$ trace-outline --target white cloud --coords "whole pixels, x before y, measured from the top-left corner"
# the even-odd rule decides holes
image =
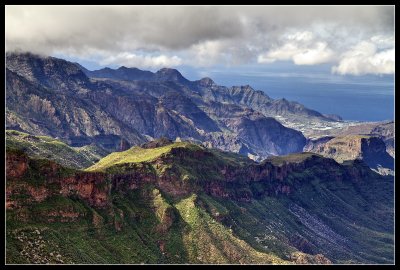
[[[312,65],[325,63],[329,62],[333,59],[334,55],[334,53],[328,46],[326,42],[316,42],[315,46],[300,53],[293,55],[293,60],[296,65]]]
[[[114,56],[109,56],[99,62],[102,65],[110,65],[110,64],[129,67],[150,68],[172,67],[182,65],[182,59],[176,56],[171,57],[164,55],[153,56],[145,55],[138,55],[133,53],[123,52],[125,53],[120,53]]]
[[[394,36],[377,35],[370,38],[371,42],[372,42],[376,45],[378,49],[383,49],[390,48],[394,47]]]
[[[395,52],[394,48],[385,49],[385,50],[378,51],[378,46],[373,43],[369,41],[362,41],[341,56],[341,59],[338,65],[332,68],[332,72],[343,75],[347,74],[354,75],[377,74],[375,75],[384,74],[394,74],[395,70]]]
[[[302,32],[297,32],[293,34],[288,34],[287,37],[288,40],[303,41],[308,42],[306,41],[311,41],[314,37],[313,33],[309,31],[304,31]]]
[[[326,63],[332,61],[334,58],[334,51],[330,48],[326,42],[316,40],[314,34],[308,31],[298,32],[292,34],[288,34],[283,37],[283,45],[258,56],[258,63],[272,63],[279,60],[291,60],[297,65],[312,65]]]
[[[190,50],[189,54],[193,54],[193,58],[188,61],[194,61],[191,63],[197,66],[210,66],[218,62],[222,57],[223,51],[222,51],[224,47],[222,43],[219,41],[207,41],[202,43],[193,45],[190,49]]]

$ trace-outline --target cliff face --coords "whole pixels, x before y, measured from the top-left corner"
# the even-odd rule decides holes
[[[394,169],[394,159],[387,153],[385,144],[380,138],[368,136],[352,135],[346,135],[348,136],[329,137],[325,137],[315,140],[310,140],[304,148],[304,151],[312,152],[320,154],[326,157],[332,158],[341,163],[347,160],[361,159],[369,166],[374,169],[380,167],[392,170]]]
[[[394,144],[395,136],[394,123],[392,120],[391,122],[385,123],[378,125],[371,130],[371,135],[374,136],[381,138],[384,142],[386,146],[386,150],[394,159],[395,155],[395,149]]]
[[[172,148],[170,152],[155,159],[150,162],[114,165],[104,171],[82,172],[71,170],[65,172],[65,168],[51,161],[40,164],[35,160],[31,160],[24,154],[13,152],[7,154],[6,161],[8,184],[12,187],[14,182],[20,188],[18,179],[35,178],[38,174],[43,180],[40,189],[45,189],[45,195],[36,196],[37,193],[43,194],[34,188],[29,191],[34,201],[41,201],[48,197],[60,194],[64,196],[77,196],[95,207],[103,208],[111,205],[111,192],[124,192],[141,188],[149,183],[154,185],[163,192],[172,196],[186,196],[194,192],[203,191],[213,196],[228,198],[235,200],[248,201],[266,195],[291,194],[300,183],[297,179],[292,179],[292,174],[301,174],[305,171],[317,167],[325,173],[329,173],[330,178],[340,182],[347,181],[362,182],[364,177],[369,173],[365,166],[353,164],[352,166],[341,166],[331,159],[323,158],[317,155],[303,154],[296,154],[296,160],[287,162],[280,158],[272,158],[259,164],[247,161],[243,166],[236,163],[228,163],[210,152],[198,147],[195,151],[184,148]],[[13,189],[8,193],[20,192],[25,193],[23,189]],[[203,162],[193,165],[199,160]],[[257,190],[253,187],[257,184]],[[48,189],[49,184],[52,188]]]
[[[26,155],[18,152],[7,153],[6,159],[7,193],[7,207],[10,208],[20,205],[10,197],[26,194],[28,197],[28,201],[35,202],[40,202],[52,196],[61,195],[66,197],[71,196],[77,196],[85,200],[91,205],[99,207],[105,207],[109,202],[109,192],[110,188],[107,183],[105,174],[99,173],[80,173],[73,170],[67,169],[51,161],[38,161],[29,159]],[[34,185],[31,183],[37,183]]]
[[[136,158],[134,162],[106,163],[94,170],[79,171],[66,168],[52,161],[32,159],[19,151],[8,151],[6,157],[7,258],[9,262],[52,263],[76,263],[89,262],[116,263],[159,262],[178,263],[303,263],[360,262],[388,262],[393,260],[385,249],[376,249],[376,243],[384,243],[389,251],[392,247],[388,239],[381,239],[373,234],[374,246],[369,245],[358,233],[360,227],[372,231],[380,230],[389,235],[393,229],[393,220],[391,215],[393,198],[393,180],[374,173],[360,160],[343,165],[315,154],[305,153],[279,157],[272,157],[260,164],[240,156],[185,143],[172,144],[164,139],[158,143],[146,144],[144,148],[135,151],[135,157],[125,157],[132,152],[113,153],[125,158]],[[38,239],[36,230],[44,241],[35,246]],[[359,256],[361,250],[374,256]],[[347,205],[352,205],[351,210],[343,212]],[[170,150],[160,152],[165,146]],[[225,251],[218,254],[218,247]],[[358,225],[353,228],[353,221]],[[154,156],[149,153],[160,153]]]
[[[330,129],[320,130],[314,130],[309,133],[314,137],[319,137],[322,139],[320,140],[314,140],[314,142],[322,142],[321,140],[325,140],[328,138],[339,137],[344,137],[350,135],[354,135],[372,137],[376,137],[382,139],[386,146],[386,150],[394,159],[395,155],[394,142],[395,138],[394,125],[394,121],[384,121],[380,122],[371,122],[359,123],[353,124],[349,126],[345,125],[344,127],[334,127]],[[313,143],[313,140],[308,143]]]
[[[167,137],[173,141],[177,138],[198,141],[210,146],[243,154],[261,160],[270,155],[280,155],[300,151],[306,142],[301,133],[285,127],[273,118],[266,117],[274,114],[263,109],[277,103],[261,92],[253,90],[250,86],[228,88],[216,85],[211,79],[192,82],[184,78],[176,69],[163,69],[155,73],[125,68],[114,70],[108,69],[92,72],[83,69],[77,64],[51,57],[44,57],[28,54],[6,54],[6,91],[7,105],[6,122],[7,128],[23,131],[36,135],[45,135],[59,138],[73,146],[81,146],[94,143],[110,151],[119,151],[121,142],[125,141],[129,145],[139,145],[151,138]],[[291,103],[285,102],[285,106],[275,113],[281,113],[285,110],[292,115],[302,115],[302,111],[322,118],[316,111],[312,113],[304,109],[293,109]]]

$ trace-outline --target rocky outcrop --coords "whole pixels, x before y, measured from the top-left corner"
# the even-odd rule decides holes
[[[298,154],[297,161],[292,157],[277,162],[272,158],[259,164],[249,161],[241,165],[228,163],[213,153],[197,146],[193,149],[181,148],[172,148],[170,152],[159,157],[150,163],[148,162],[116,165],[113,169],[103,172],[91,172],[67,171],[61,166],[51,161],[38,165],[38,161],[31,160],[24,155],[12,153],[7,155],[7,174],[9,186],[7,190],[10,208],[13,204],[11,195],[17,193],[27,193],[36,201],[43,201],[48,197],[57,194],[67,197],[74,196],[86,201],[94,207],[103,208],[111,205],[110,192],[125,193],[142,187],[146,184],[154,184],[163,192],[175,197],[179,197],[203,190],[210,195],[244,201],[250,201],[254,198],[265,195],[290,195],[303,180],[291,177],[292,173],[300,174],[307,169],[317,168],[323,174],[329,174],[331,179],[338,181],[361,181],[368,174],[363,166],[341,166],[331,159],[326,159],[316,155]],[[43,180],[35,186],[30,185],[30,177],[34,177],[39,174]],[[48,185],[55,185],[51,190]],[[19,179],[24,179],[21,183]]]
[[[26,172],[28,168],[28,160],[27,156],[19,152],[9,152],[6,156],[6,175],[9,177],[16,177],[14,178],[22,177]]]
[[[349,135],[353,135],[375,137],[382,139],[386,146],[386,150],[394,159],[395,155],[394,142],[395,138],[394,125],[394,121],[382,121],[380,122],[371,122],[351,123],[350,125],[336,126],[332,126],[328,129],[318,130],[312,130],[310,133],[311,137],[326,137],[324,138],[333,137],[343,137]],[[313,140],[316,142],[319,140]]]
[[[254,238],[258,246],[262,245],[266,250],[258,250],[257,256],[275,254],[290,262],[301,264],[326,264],[347,258],[357,258],[361,261],[370,262],[370,257],[359,258],[358,250],[365,250],[365,246],[358,243],[358,235],[351,235],[354,220],[361,225],[366,224],[372,228],[390,230],[393,223],[390,212],[390,205],[392,179],[375,174],[360,160],[339,164],[332,159],[327,159],[315,154],[303,153],[280,157],[272,157],[259,164],[240,156],[190,144],[181,146],[142,162],[111,165],[101,172],[68,170],[51,161],[30,159],[19,152],[7,152],[8,161],[6,196],[7,217],[14,222],[6,224],[15,228],[20,255],[38,259],[32,262],[55,262],[50,260],[55,249],[27,250],[23,244],[27,239],[20,235],[19,224],[41,224],[50,229],[46,239],[48,245],[59,240],[53,236],[64,235],[74,228],[82,233],[84,241],[99,244],[99,237],[127,237],[133,241],[135,246],[142,250],[151,246],[160,260],[170,255],[174,258],[183,254],[174,252],[178,247],[188,251],[194,243],[181,242],[179,236],[189,237],[203,246],[217,239],[210,247],[215,248],[222,242],[226,250],[227,243],[233,243],[233,237],[241,240],[227,256],[234,262],[243,254],[249,254],[236,249]],[[111,238],[100,238],[111,240],[106,242],[113,255],[119,243]],[[347,250],[354,246],[358,247],[354,255],[348,255]],[[358,211],[342,211],[350,204]],[[24,173],[14,173],[20,170],[19,162],[24,164]],[[69,262],[68,252],[59,262]],[[349,194],[353,194],[356,198],[349,203]],[[81,262],[80,257],[71,261]],[[266,262],[265,258],[260,258],[259,262]],[[281,255],[280,250],[285,250],[285,255]],[[143,150],[157,151],[153,148]]]
[[[386,146],[386,150],[394,159],[395,155],[395,149],[394,144],[395,136],[394,125],[394,121],[390,121],[392,122],[383,123],[378,125],[371,130],[370,134],[373,136],[381,138],[384,142]]]
[[[393,171],[394,167],[394,160],[386,151],[385,143],[380,138],[376,137],[356,135],[346,135],[348,136],[328,137],[323,137],[318,139],[310,140],[304,148],[304,151],[312,152],[320,154],[326,157],[332,158],[341,163],[347,160],[352,160],[359,159],[364,161],[369,166],[374,169],[378,169],[378,167],[387,168]]]
[[[103,207],[107,206],[110,202],[109,192],[111,188],[106,179],[105,175],[101,173],[75,173],[72,177],[64,178],[60,179],[60,193],[64,196],[70,196],[75,195],[86,201],[91,205],[98,207]]]
[[[141,147],[145,149],[154,148],[165,146],[173,143],[172,141],[164,137],[161,138],[156,140],[151,141],[141,145]]]

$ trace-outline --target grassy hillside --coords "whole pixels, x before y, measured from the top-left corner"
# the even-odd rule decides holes
[[[312,153],[304,152],[303,153],[299,153],[291,154],[283,156],[272,156],[266,159],[264,162],[269,162],[277,166],[279,166],[286,163],[298,163],[302,162],[307,159],[311,157],[316,156],[321,157],[320,155]]]
[[[81,169],[89,167],[106,155],[108,152],[94,145],[89,145],[81,147],[71,147],[60,141],[47,136],[35,136],[23,132],[12,130],[6,130],[6,145],[7,149],[18,149],[24,151],[30,156],[38,158],[43,158],[55,161],[56,162],[67,167]]]
[[[344,166],[310,153],[274,158],[259,165],[238,156],[186,143],[176,143],[161,147],[145,149],[137,148],[107,156],[96,165],[102,164],[95,169],[89,168],[90,172],[65,171],[61,166],[53,174],[57,177],[44,175],[52,165],[42,160],[28,160],[27,172],[19,177],[7,177],[7,201],[15,206],[7,208],[6,223],[6,263],[98,263],[102,264],[131,263],[234,263],[276,264],[309,263],[394,263],[394,243],[393,178],[380,176],[358,162],[348,162]],[[297,170],[288,170],[285,179],[255,180],[255,174],[273,170],[277,166],[303,162],[308,159],[307,167],[296,166]],[[69,190],[76,174],[78,192],[62,197],[59,191],[67,180]],[[94,189],[108,197],[109,203],[98,205],[87,199],[95,196]],[[248,199],[242,201],[240,193],[248,194]],[[92,189],[89,185],[90,181],[98,181]],[[84,178],[85,173],[90,175],[88,182]],[[78,194],[88,194],[92,192],[89,198]],[[272,191],[263,194],[264,189]],[[9,162],[16,162],[16,157]]]
[[[169,152],[172,148],[187,147],[194,147],[190,144],[185,142],[177,142],[162,147],[145,149],[137,146],[131,148],[131,149],[121,152],[115,152],[105,157],[95,164],[87,169],[87,171],[103,170],[112,166],[119,164],[132,163],[136,163],[153,160],[163,154]]]

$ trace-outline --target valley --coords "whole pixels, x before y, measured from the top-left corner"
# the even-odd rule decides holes
[[[153,72],[132,68],[105,69],[91,71],[76,63],[57,58],[25,53],[6,53],[6,261],[10,264],[308,264],[390,264],[394,262],[394,121],[368,123],[347,121],[335,115],[325,115],[296,102],[272,98],[248,85],[228,87],[218,85],[209,77],[194,81],[186,80],[178,70],[166,68]]]

